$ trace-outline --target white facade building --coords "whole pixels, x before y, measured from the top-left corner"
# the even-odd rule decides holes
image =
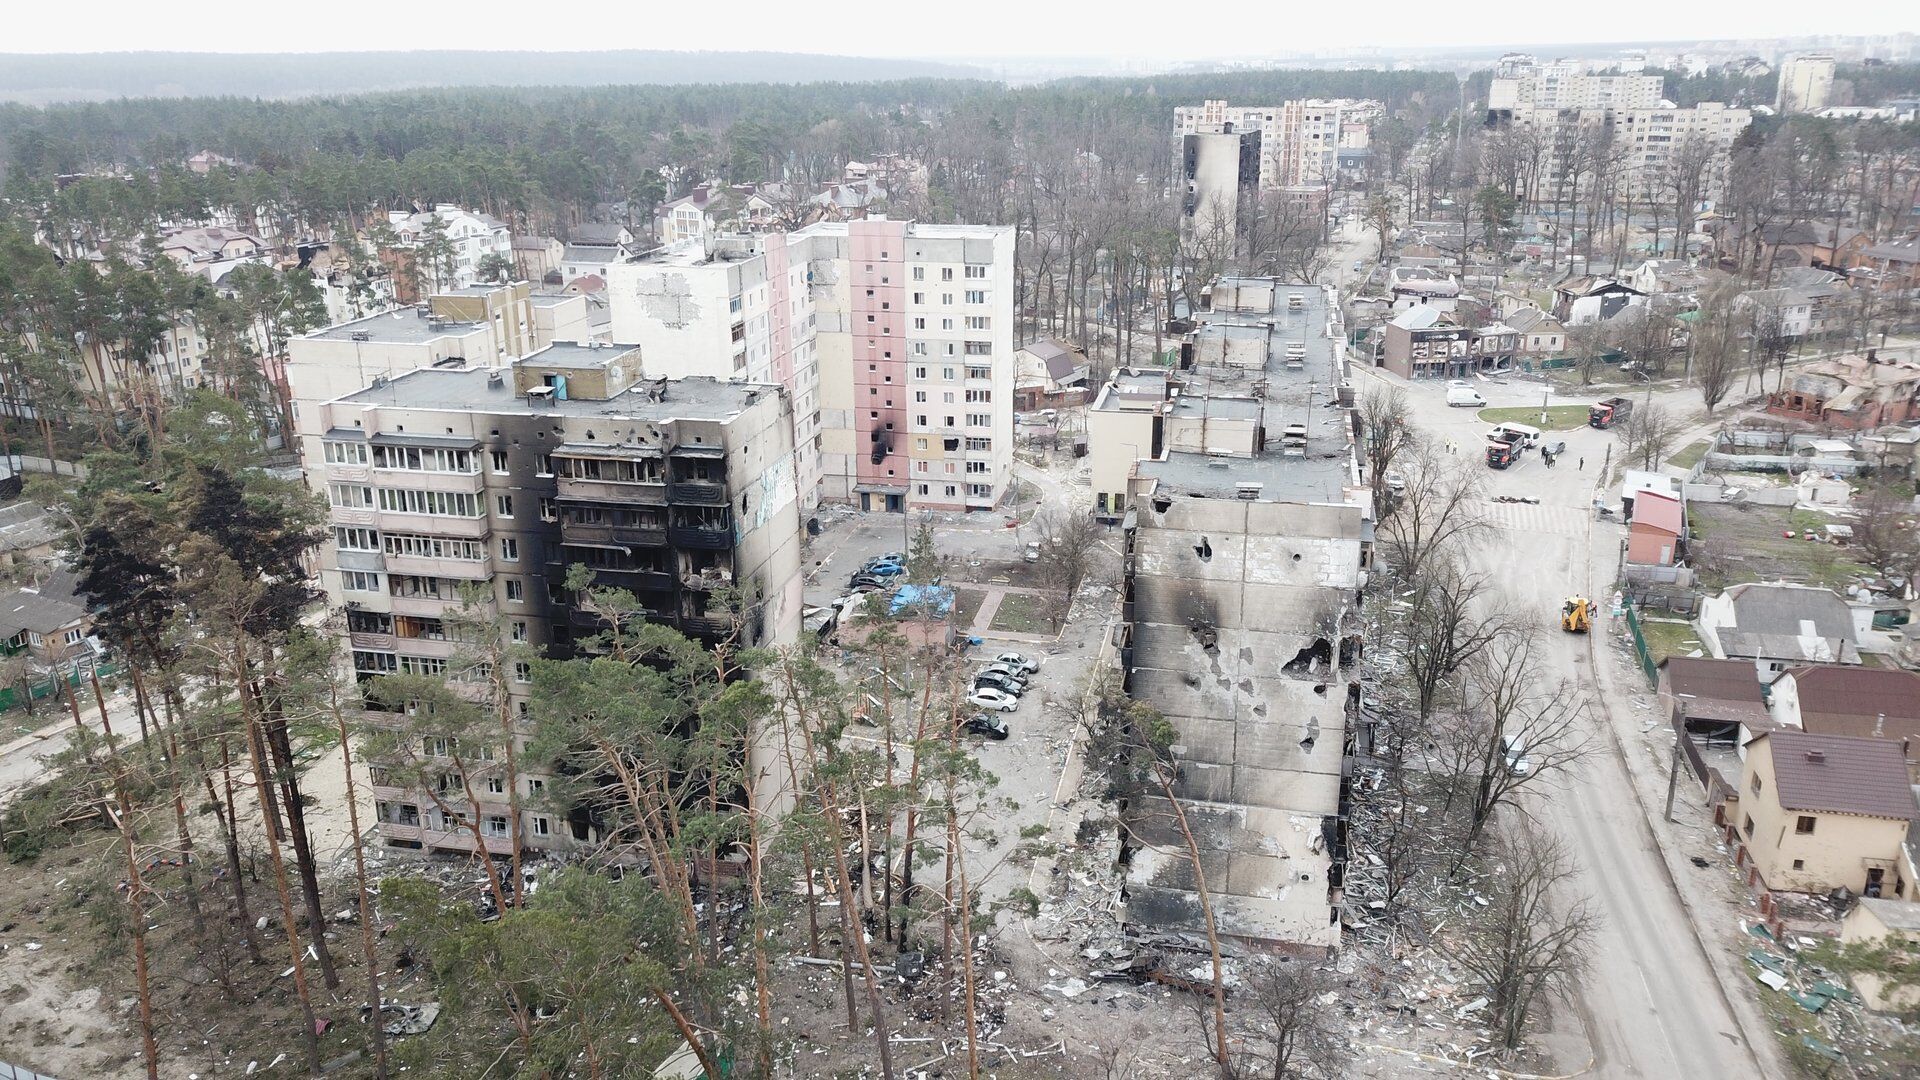
[[[451,278],[437,283],[438,288],[460,288],[474,284],[478,279],[478,267],[488,254],[497,254],[511,263],[513,256],[510,228],[492,217],[449,204],[438,204],[430,211],[409,214],[402,211],[389,211],[388,220],[403,248],[417,248],[432,219],[438,218],[445,224],[446,235],[455,250]],[[429,273],[428,268],[421,266],[423,276]]]
[[[1543,64],[1533,62],[1530,57],[1503,58],[1500,74],[1490,83],[1488,107],[1492,111],[1517,113],[1524,110],[1613,110],[1658,108],[1663,101],[1664,79],[1654,75],[1628,74],[1589,75],[1578,61],[1561,60]]]
[[[1835,57],[1830,52],[1795,56],[1784,61],[1779,70],[1779,80],[1775,106],[1781,112],[1813,112],[1825,108],[1830,101],[1836,65]]]
[[[794,401],[795,461],[803,510],[825,499],[879,510],[992,508],[1004,497],[1011,473],[1014,405],[1013,230],[1001,227],[924,225],[876,217],[854,222],[823,222],[789,233],[771,233],[676,245],[608,268],[613,340],[640,346],[643,366],[650,376],[704,375],[784,385]]]

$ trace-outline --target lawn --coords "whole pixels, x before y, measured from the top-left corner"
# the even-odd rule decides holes
[[[990,629],[1003,632],[1040,634],[1051,633],[1054,629],[1046,615],[1044,597],[1022,593],[1006,593],[994,615]]]
[[[1710,448],[1710,442],[1703,440],[1692,442],[1667,459],[1667,463],[1673,466],[1684,469],[1691,469],[1702,460]]]
[[[1478,418],[1487,424],[1517,423],[1554,431],[1576,429],[1587,425],[1588,405],[1553,405],[1546,408],[1546,422],[1541,421],[1541,409],[1537,406],[1490,408],[1479,410]]]
[[[958,633],[969,633],[976,615],[985,597],[985,592],[979,589],[955,586],[955,606],[950,615],[950,623]]]
[[[1657,664],[1672,656],[1686,656],[1703,648],[1694,627],[1690,623],[1659,620],[1642,615],[1641,620],[1641,629],[1650,653]]]

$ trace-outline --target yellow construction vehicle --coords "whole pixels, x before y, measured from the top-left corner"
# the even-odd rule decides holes
[[[1564,631],[1575,633],[1586,633],[1589,629],[1592,612],[1592,603],[1587,598],[1575,596],[1567,598],[1564,604],[1561,619],[1561,626]]]

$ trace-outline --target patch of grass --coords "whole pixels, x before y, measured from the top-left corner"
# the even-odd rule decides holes
[[[982,590],[956,587],[954,608],[950,615],[949,623],[958,631],[963,632],[971,628],[986,595]]]
[[[1701,461],[1710,448],[1710,443],[1704,440],[1700,440],[1689,444],[1668,458],[1668,464],[1684,469],[1691,469]]]
[[[1702,590],[1712,592],[1739,581],[1785,580],[1826,587],[1839,587],[1868,572],[1857,561],[1853,549],[1801,539],[1810,527],[1817,531],[1831,520],[1824,515],[1781,507],[1745,506],[1734,504],[1693,503],[1690,507],[1690,559],[1699,571]],[[1790,531],[1797,535],[1790,540],[1784,534]]]
[[[1050,633],[1053,629],[1046,616],[1044,602],[1041,597],[1022,593],[1007,593],[996,611],[990,628],[995,631],[1038,634]]]
[[[1540,407],[1513,407],[1487,408],[1479,411],[1478,418],[1487,424],[1517,423],[1554,431],[1577,429],[1586,425],[1588,416],[1588,405],[1553,405],[1546,408],[1546,421],[1542,423]]]
[[[1690,623],[1661,621],[1649,618],[1641,618],[1641,629],[1649,651],[1656,664],[1672,656],[1686,656],[1703,648],[1695,629]]]

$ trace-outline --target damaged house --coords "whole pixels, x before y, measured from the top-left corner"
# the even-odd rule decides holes
[[[1172,724],[1179,771],[1174,791],[1195,838],[1219,934],[1244,943],[1317,954],[1339,945],[1351,711],[1358,696],[1358,590],[1371,545],[1371,506],[1357,473],[1336,310],[1321,287],[1229,278],[1212,287],[1187,336],[1172,398],[1157,416],[1152,456],[1136,456],[1127,486],[1123,659],[1129,696],[1154,707]],[[1129,804],[1125,922],[1142,933],[1204,933],[1205,922],[1195,875],[1172,805],[1153,791]],[[1131,454],[1127,447],[1095,448],[1093,453]]]

